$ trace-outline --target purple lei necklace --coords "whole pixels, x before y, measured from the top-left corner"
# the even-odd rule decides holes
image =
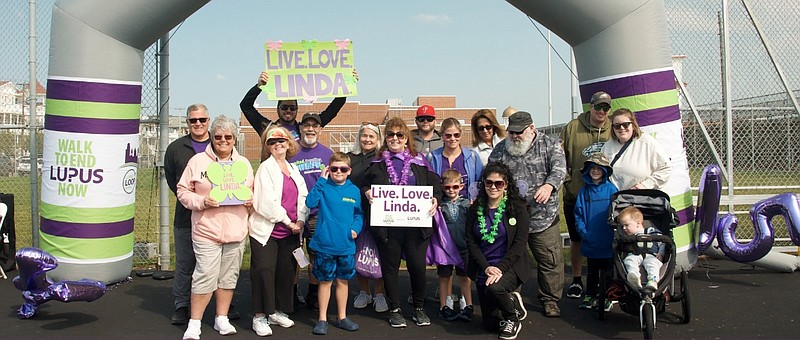
[[[413,158],[408,151],[407,149],[402,152],[396,154],[399,159],[403,161],[403,166],[400,178],[398,180],[398,176],[391,161],[391,153],[388,151],[383,151],[382,154],[383,160],[386,165],[389,177],[391,184],[396,185],[407,185],[409,180],[409,173]]]

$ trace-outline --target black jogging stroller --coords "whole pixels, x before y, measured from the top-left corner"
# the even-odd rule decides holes
[[[600,292],[607,292],[600,295],[598,306],[605,306],[605,299],[617,302],[621,310],[629,314],[639,316],[641,328],[645,339],[652,339],[656,321],[656,315],[665,311],[668,303],[680,301],[683,316],[682,323],[690,322],[690,311],[688,287],[688,275],[686,270],[681,270],[679,284],[676,290],[675,270],[676,266],[676,249],[672,231],[678,224],[677,214],[670,204],[670,197],[662,191],[649,189],[645,190],[624,190],[612,195],[609,211],[608,223],[615,228],[613,246],[613,275],[601,275]],[[665,250],[656,290],[636,287],[627,282],[627,273],[623,261],[626,254],[632,252],[640,255],[647,254],[654,242],[663,242]],[[653,227],[659,230],[661,234],[625,235],[618,220],[619,213],[625,208],[632,206],[637,208],[644,214],[644,228]],[[602,308],[598,308],[599,318],[604,320],[606,311]]]

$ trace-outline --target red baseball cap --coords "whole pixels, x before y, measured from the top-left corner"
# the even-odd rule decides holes
[[[429,105],[421,105],[417,110],[416,115],[417,117],[422,116],[428,116],[435,117],[435,111],[433,107]]]

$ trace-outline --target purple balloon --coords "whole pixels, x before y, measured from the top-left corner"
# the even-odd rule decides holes
[[[56,258],[50,254],[38,248],[27,247],[19,249],[16,253],[15,257],[20,273],[13,281],[16,288],[23,291],[44,291],[52,282],[47,279],[45,273],[50,270],[54,269],[58,266],[58,262]]]
[[[728,213],[720,219],[718,235],[720,248],[724,254],[733,260],[739,262],[749,262],[757,260],[765,256],[770,251],[774,241],[774,235],[772,226],[760,225],[754,224],[754,237],[749,243],[740,243],[736,236],[736,230],[738,226],[738,219],[732,214]]]
[[[712,243],[717,233],[717,225],[722,183],[721,170],[718,165],[712,164],[707,166],[704,170],[700,180],[698,194],[698,205],[695,217],[695,224],[700,230],[699,240],[697,246],[699,253],[705,252]]]
[[[787,226],[791,240],[796,245],[800,245],[800,230],[798,230],[800,222],[800,199],[797,194],[789,193],[784,193],[766,199],[756,203],[749,212],[754,225],[758,225],[758,229],[765,229],[774,230],[772,219],[779,214],[783,217]]]

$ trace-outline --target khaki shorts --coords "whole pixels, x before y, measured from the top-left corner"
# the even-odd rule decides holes
[[[191,290],[193,294],[208,294],[214,292],[217,288],[228,289],[235,289],[238,279],[244,251],[245,249],[245,241],[235,243],[217,244],[192,241],[196,259],[196,263],[192,278],[192,286]]]

